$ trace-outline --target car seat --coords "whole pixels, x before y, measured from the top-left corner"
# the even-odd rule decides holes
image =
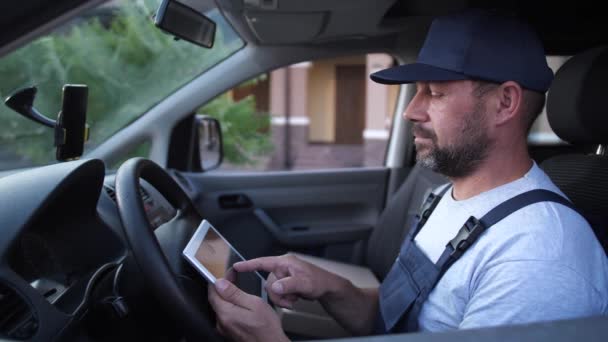
[[[597,146],[597,152],[593,154],[568,154],[552,157],[542,162],[541,166],[559,188],[564,192],[587,219],[604,249],[608,252],[608,160],[605,153],[605,145],[608,140],[608,115],[606,115],[605,91],[608,80],[608,47],[598,47],[573,56],[556,73],[555,78],[549,90],[547,100],[547,114],[550,126],[561,139],[574,145]]]

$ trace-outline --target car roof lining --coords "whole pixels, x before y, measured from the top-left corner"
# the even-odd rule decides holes
[[[421,30],[420,22],[429,24],[433,16],[468,7],[501,8],[518,14],[530,22],[538,31],[545,45],[547,55],[572,55],[595,46],[608,44],[608,22],[603,17],[603,12],[597,10],[597,4],[589,0],[579,0],[575,2],[562,4],[549,0],[526,1],[516,0],[508,2],[493,0],[308,0],[218,0],[217,2],[234,27],[248,43],[261,45],[332,44],[354,40],[373,40],[376,36],[401,35],[408,37],[407,43],[419,47],[427,30]],[[0,3],[0,53],[10,50],[26,35],[64,16],[69,11],[98,4],[105,0],[22,0],[17,3],[6,1]],[[387,47],[387,49],[403,49],[402,45]],[[281,30],[276,29],[277,25],[283,25]],[[267,7],[256,6],[256,2]],[[396,42],[405,43],[403,38]]]
[[[337,0],[332,1],[316,0],[303,2],[296,0],[272,0],[268,2],[277,3],[275,8],[265,8],[247,5],[251,0],[219,0],[219,4],[235,28],[249,43],[264,45],[322,44],[327,41],[345,41],[353,39],[372,39],[376,36],[385,35],[404,35],[411,39],[406,41],[419,47],[424,38],[426,30],[421,30],[420,23],[429,24],[434,16],[469,7],[493,8],[515,13],[530,22],[539,33],[548,55],[571,55],[591,47],[608,43],[608,37],[603,33],[608,31],[608,23],[596,9],[597,5],[589,0],[582,0],[569,4],[558,4],[551,0],[524,1],[518,0],[509,2],[489,0],[363,0],[359,1]],[[278,25],[282,26],[282,30],[275,30]],[[392,49],[401,49],[395,45]],[[415,32],[407,32],[413,28]]]

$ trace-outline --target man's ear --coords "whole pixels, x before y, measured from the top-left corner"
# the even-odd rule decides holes
[[[496,103],[497,108],[495,120],[496,125],[502,125],[513,121],[514,119],[519,120],[520,113],[523,107],[523,90],[520,85],[512,81],[507,81],[500,85],[496,92]]]

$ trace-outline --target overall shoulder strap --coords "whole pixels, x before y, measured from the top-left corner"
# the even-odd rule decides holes
[[[419,210],[419,212],[416,216],[417,222],[415,228],[415,230],[411,236],[412,240],[418,233],[424,225],[441,199],[444,195],[451,187],[451,183],[448,183],[441,185],[430,192],[426,197]]]
[[[446,248],[437,263],[441,276],[457,260],[461,257],[466,250],[473,244],[483,232],[495,224],[516,211],[529,205],[539,202],[555,202],[568,207],[580,214],[580,213],[569,200],[554,192],[543,189],[536,189],[515,196],[493,208],[479,220],[472,216],[468,219],[456,235],[446,246]]]

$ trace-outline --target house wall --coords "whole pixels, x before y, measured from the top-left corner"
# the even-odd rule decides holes
[[[273,117],[281,117],[285,115],[286,109],[286,80],[285,78],[286,74],[286,70],[283,68],[274,71],[270,73],[270,97],[269,101],[270,105],[270,112]]]
[[[308,106],[309,100],[308,92],[309,70],[312,65],[310,62],[305,62],[292,65],[289,69],[290,73],[289,77],[290,81],[291,100],[289,106],[290,111],[289,114],[295,120],[304,124],[308,124]]]
[[[394,114],[400,115],[403,113],[394,113],[400,88],[400,85],[391,85],[387,86],[386,85],[388,94],[387,99],[387,112],[385,117],[386,127],[390,127],[393,119]]]
[[[395,90],[388,90],[391,88],[396,88],[377,83],[368,78],[367,84],[366,123],[366,128],[363,134],[366,139],[377,139],[384,140],[388,139],[387,118],[394,109],[394,102],[396,98]],[[391,66],[393,61],[389,55],[383,54],[368,54],[366,62],[368,75]]]

